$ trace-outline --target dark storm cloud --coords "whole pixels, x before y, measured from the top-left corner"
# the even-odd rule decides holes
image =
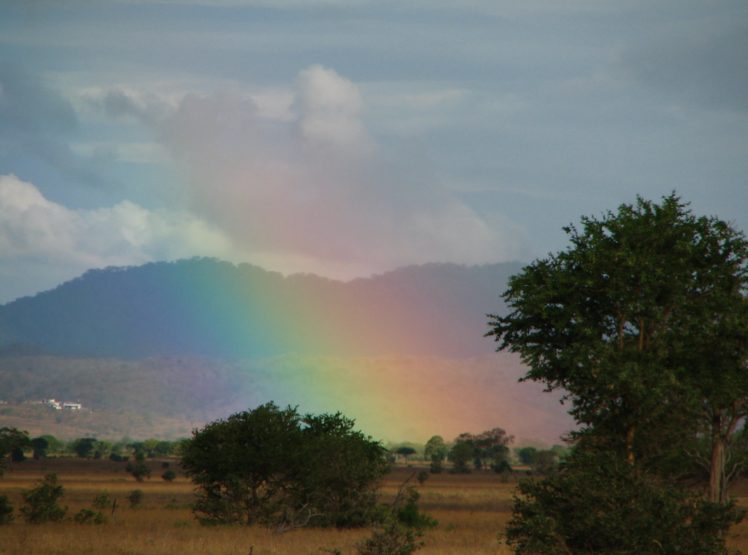
[[[60,178],[59,182],[71,186],[83,185],[98,187],[106,183],[86,160],[80,158],[70,149],[69,142],[79,128],[76,112],[68,101],[36,75],[27,71],[16,64],[0,63],[0,165],[5,173],[9,172],[44,181],[47,176],[56,175]]]

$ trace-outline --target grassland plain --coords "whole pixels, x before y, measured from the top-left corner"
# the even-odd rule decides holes
[[[63,505],[67,505],[69,518],[83,508],[90,508],[93,497],[105,492],[118,503],[114,513],[106,509],[107,523],[100,525],[81,525],[69,519],[62,523],[34,525],[25,524],[16,512],[16,522],[0,528],[0,555],[249,555],[294,554],[355,553],[355,544],[369,534],[369,530],[300,529],[281,534],[261,527],[203,527],[195,521],[190,510],[193,493],[192,483],[181,475],[170,484],[157,477],[162,473],[160,461],[151,461],[153,478],[139,484],[126,473],[122,463],[69,459],[49,459],[45,461],[27,461],[16,465],[0,479],[0,493],[8,495],[16,508],[21,506],[21,491],[33,488],[46,473],[56,472],[65,489]],[[421,552],[425,555],[508,555],[512,551],[500,541],[499,535],[509,518],[515,485],[514,481],[504,482],[492,472],[477,472],[467,475],[434,474],[420,487],[422,508],[439,521],[438,527],[428,532]],[[401,484],[416,468],[397,467],[386,478],[379,489],[382,501],[392,498]],[[748,550],[748,522],[732,529],[729,540],[730,547]],[[740,482],[733,491],[742,506],[748,506],[748,482]],[[141,507],[131,508],[126,498],[135,488],[144,491]]]

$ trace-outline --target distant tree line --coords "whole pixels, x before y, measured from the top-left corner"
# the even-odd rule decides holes
[[[118,441],[103,440],[92,437],[82,437],[65,441],[48,434],[30,438],[27,432],[15,428],[3,427],[0,431],[0,471],[10,463],[21,462],[30,457],[37,460],[52,456],[73,456],[86,459],[109,459],[114,461],[123,462],[138,458],[147,459],[177,457],[185,440],[168,441],[156,439],[136,440],[125,438]]]

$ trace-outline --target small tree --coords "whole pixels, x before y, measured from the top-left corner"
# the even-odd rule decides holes
[[[457,473],[469,473],[470,471],[468,464],[470,461],[474,459],[475,450],[471,440],[464,437],[467,434],[463,434],[463,436],[458,437],[448,453],[448,458],[453,465],[452,472]]]
[[[471,438],[475,449],[475,458],[478,463],[476,466],[481,467],[489,466],[494,469],[508,467],[509,451],[508,445],[512,442],[514,438],[506,433],[504,429],[498,427],[483,432]]]
[[[447,457],[449,450],[442,436],[436,435],[430,438],[426,444],[424,450],[424,455],[426,459],[430,461],[430,471],[433,473],[441,473],[443,462]]]
[[[21,431],[15,428],[3,427],[0,430],[0,477],[7,466],[7,460],[9,457],[12,462],[19,462],[24,460],[23,450],[29,445],[29,439],[28,435],[25,431]]]
[[[71,448],[76,455],[81,458],[89,458],[94,455],[98,439],[89,437],[75,439],[71,444]]]
[[[404,459],[408,460],[410,456],[415,455],[416,451],[413,447],[407,446],[400,446],[393,452],[399,456],[404,458]]]
[[[47,451],[49,447],[49,442],[47,438],[42,436],[31,439],[30,444],[33,450],[33,458],[36,460],[42,459],[47,457]]]
[[[410,555],[423,545],[422,538],[426,530],[434,527],[438,524],[436,520],[421,512],[418,505],[419,495],[415,488],[406,484],[414,477],[410,476],[402,486],[391,505],[382,507],[378,523],[371,536],[357,545],[357,554],[362,555]]]
[[[151,472],[150,468],[144,460],[144,454],[142,451],[136,453],[135,463],[127,462],[125,469],[139,482],[143,482],[145,478],[150,478]]]
[[[21,494],[25,504],[20,510],[21,513],[26,522],[35,524],[47,522],[57,522],[63,519],[67,511],[67,507],[61,507],[58,503],[64,494],[64,489],[62,485],[58,483],[57,475],[53,473],[45,476],[44,480],[37,487]]]

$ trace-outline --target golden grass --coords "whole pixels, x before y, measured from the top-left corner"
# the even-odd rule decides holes
[[[281,534],[259,527],[204,527],[196,523],[189,509],[193,494],[191,483],[183,477],[170,484],[160,479],[160,465],[153,463],[153,479],[138,484],[122,470],[123,465],[104,461],[60,460],[43,462],[29,461],[17,466],[0,480],[0,493],[8,495],[16,508],[21,505],[21,492],[35,486],[45,473],[56,472],[65,488],[64,504],[68,506],[69,517],[90,504],[94,496],[103,492],[118,500],[117,509],[105,525],[82,525],[69,521],[57,524],[29,525],[20,520],[0,528],[0,555],[249,555],[306,554],[321,555],[339,550],[345,554],[355,554],[355,545],[369,534],[369,530],[350,530],[304,529]],[[512,552],[499,541],[498,534],[509,520],[515,484],[501,482],[495,474],[488,472],[466,475],[435,475],[419,488],[422,508],[439,521],[439,526],[426,534],[424,548],[417,553],[428,555],[508,555]],[[380,491],[383,499],[391,498],[412,470],[398,467],[383,483]],[[731,530],[730,548],[748,549],[748,522]],[[125,498],[134,489],[140,489],[145,493],[142,508],[131,509]],[[741,483],[734,491],[741,505],[748,506],[748,483]]]

